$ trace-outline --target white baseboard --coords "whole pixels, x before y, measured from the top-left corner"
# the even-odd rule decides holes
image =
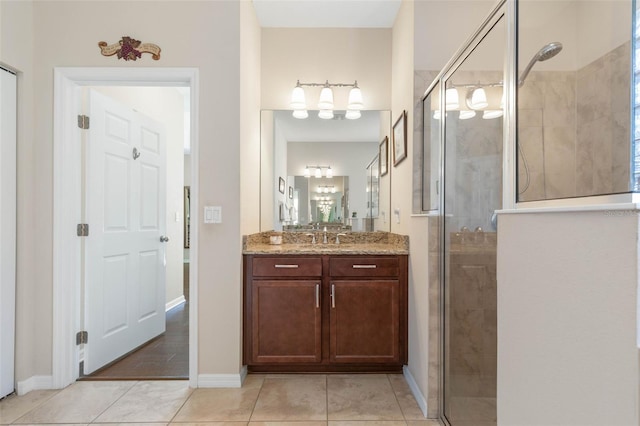
[[[16,391],[18,395],[23,395],[31,391],[36,390],[48,390],[53,389],[53,376],[33,376],[25,380],[18,382]]]
[[[165,311],[168,311],[173,308],[187,301],[186,300],[184,296],[185,295],[181,295],[181,296],[171,301],[166,303],[166,306]]]
[[[403,368],[403,374],[415,399],[425,418],[427,417],[428,410],[427,401],[417,384],[410,371],[406,364]]]
[[[237,374],[202,374],[198,375],[198,381],[197,388],[240,388],[247,373],[246,367],[245,367]]]

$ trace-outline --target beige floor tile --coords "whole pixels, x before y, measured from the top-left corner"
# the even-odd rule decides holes
[[[249,422],[248,426],[327,426],[327,421],[301,421],[303,422],[295,421],[277,421],[275,422]]]
[[[337,375],[327,377],[328,399],[328,420],[404,420],[403,414],[395,396],[387,375]]]
[[[0,424],[4,425],[12,423],[53,396],[60,391],[38,390],[40,391],[33,391],[21,396],[13,395],[8,397],[0,402]]]
[[[68,423],[90,423],[137,383],[133,381],[99,382],[87,382],[77,382],[64,389],[16,421],[17,424]]]
[[[81,423],[36,423],[32,424],[21,424],[21,426],[89,426],[89,424]]]
[[[407,421],[407,425],[410,426],[441,426],[440,422],[436,420],[428,419],[429,420],[413,421]]]
[[[422,411],[418,405],[403,375],[399,374],[390,374],[388,377],[404,416],[405,420],[425,420],[425,417]]]
[[[170,425],[181,426],[247,426],[249,422],[226,422],[222,421],[224,422],[215,422],[193,423],[170,423]]]
[[[258,421],[327,421],[326,376],[294,376],[294,377],[270,378],[265,379],[258,399],[251,418],[251,422]]]
[[[189,381],[141,381],[134,386],[122,397],[97,418],[94,422],[105,423],[163,422],[169,423],[188,398],[193,390],[189,388]]]
[[[142,423],[91,423],[91,425],[90,426],[98,425],[109,426],[167,426],[168,424],[163,422],[161,423],[150,423],[144,422]]]
[[[207,389],[201,388],[195,390],[174,418],[172,422],[192,422],[239,421],[248,422],[257,399],[263,380],[262,378],[255,378],[250,376],[245,379],[242,388],[228,389]]]
[[[327,426],[406,426],[406,421],[330,421]]]

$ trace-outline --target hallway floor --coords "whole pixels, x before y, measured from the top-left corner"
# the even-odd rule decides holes
[[[232,425],[274,426],[279,425],[304,426],[438,426],[438,422],[424,418],[402,375],[389,374],[361,375],[272,375],[250,374],[240,389],[189,389],[187,381],[81,381],[59,391],[34,391],[22,396],[11,396],[0,402],[0,424],[50,424],[81,425],[111,423],[142,423],[158,425],[177,424],[207,424],[211,426]]]

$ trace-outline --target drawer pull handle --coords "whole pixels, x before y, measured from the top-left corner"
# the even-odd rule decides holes
[[[364,265],[354,264],[353,267],[353,269],[376,269],[377,265],[373,264],[374,265]]]
[[[290,269],[295,269],[299,267],[299,265],[295,264],[277,264],[276,263],[275,268]]]
[[[316,284],[315,288],[316,304],[316,308],[319,308],[320,306],[320,284]]]
[[[335,308],[335,286],[333,283],[331,286],[331,298],[332,308]]]

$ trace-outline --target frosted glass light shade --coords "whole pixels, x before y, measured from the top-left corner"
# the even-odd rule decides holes
[[[363,107],[363,103],[362,94],[360,88],[355,87],[350,90],[348,100],[348,109],[353,110],[361,110]]]
[[[358,119],[361,117],[361,113],[360,110],[354,110],[348,109],[345,114],[345,118],[348,119],[353,120]]]
[[[459,118],[460,120],[464,120],[469,119],[475,117],[476,113],[476,111],[470,110],[461,110],[459,114]]]
[[[483,114],[483,119],[492,119],[501,117],[503,114],[503,110],[485,110]]]
[[[301,109],[303,110],[294,110],[292,115],[293,115],[294,118],[301,119],[305,119],[308,117],[308,113],[307,110]]]
[[[469,107],[473,109],[479,109],[486,108],[488,105],[487,97],[486,93],[484,89],[480,87],[473,90],[471,98],[471,102],[469,103]]]
[[[320,167],[318,167],[317,169],[316,167],[315,173],[315,177],[317,178],[321,178],[322,176],[322,171]]]
[[[334,187],[331,188],[331,193],[336,193],[336,188]]]
[[[297,86],[293,89],[291,97],[290,108],[296,110],[306,110],[306,105],[305,94],[303,88],[299,86]]]
[[[333,111],[330,109],[321,109],[318,114],[318,117],[322,119],[332,119],[334,115],[333,116]]]
[[[328,167],[327,171],[326,172],[326,177],[328,178],[332,178],[333,176],[333,172],[331,168],[332,167]]]
[[[454,110],[459,108],[459,97],[457,89],[453,88],[451,88],[446,90],[445,94],[446,102],[446,109],[449,110]]]
[[[310,171],[309,167],[306,167],[304,171],[304,176],[305,178],[309,178],[311,174]]]
[[[318,105],[319,110],[329,110],[333,109],[334,105],[333,96],[333,90],[329,87],[324,87],[321,91],[319,100]]]
[[[438,120],[440,120],[442,115],[440,110],[435,110],[433,113],[433,119]]]

